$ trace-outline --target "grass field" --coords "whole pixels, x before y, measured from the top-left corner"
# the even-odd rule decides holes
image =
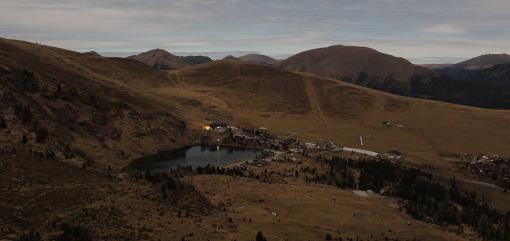
[[[147,93],[154,95],[160,103],[176,103],[180,113],[196,127],[200,127],[202,118],[210,114],[224,118],[236,125],[265,126],[278,135],[299,137],[311,141],[331,140],[340,145],[360,147],[359,136],[363,136],[364,142],[363,148],[380,152],[395,150],[403,152],[410,161],[418,164],[444,167],[445,163],[440,155],[464,153],[489,153],[510,154],[510,149],[506,143],[510,138],[510,133],[505,129],[510,123],[510,112],[502,110],[491,110],[468,107],[432,101],[396,96],[352,85],[339,81],[308,75],[289,73],[281,74],[277,73],[275,78],[266,77],[274,70],[252,65],[227,62],[215,64],[228,66],[230,71],[238,74],[223,76],[218,66],[187,69],[171,74],[177,81],[179,85],[145,89]],[[402,128],[382,126],[386,119],[403,126]]]

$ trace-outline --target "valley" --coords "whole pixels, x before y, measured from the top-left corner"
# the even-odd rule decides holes
[[[171,174],[130,175],[125,169],[133,160],[163,151],[173,150],[198,143],[205,139],[226,141],[227,135],[203,130],[206,118],[244,129],[258,129],[262,127],[272,136],[281,140],[295,139],[301,142],[320,143],[332,142],[338,147],[351,147],[382,153],[394,150],[402,153],[401,166],[426,170],[434,175],[434,180],[447,187],[449,181],[454,175],[463,190],[474,190],[485,197],[498,211],[507,212],[509,196],[500,189],[489,187],[465,170],[459,170],[457,159],[465,153],[473,155],[488,154],[510,156],[509,139],[510,111],[485,109],[395,95],[355,85],[336,79],[233,60],[221,60],[175,70],[157,70],[134,60],[102,57],[19,41],[1,39],[0,52],[2,110],[0,116],[5,126],[0,129],[1,181],[2,198],[0,202],[1,222],[0,239],[19,240],[26,236],[41,236],[43,241],[72,234],[76,230],[101,240],[253,240],[259,231],[269,240],[345,240],[359,238],[366,240],[384,240],[388,238],[400,240],[482,240],[472,225],[465,225],[460,233],[455,225],[438,224],[433,218],[415,219],[403,206],[406,200],[396,195],[379,194],[360,196],[355,186],[344,188],[322,182],[310,182],[314,175],[304,172],[313,168],[326,175],[334,156],[364,161],[366,157],[344,152],[329,152],[328,158],[317,160],[326,150],[314,151],[307,157],[294,153],[288,155],[298,161],[269,161],[262,166],[247,165],[249,172],[240,174],[235,164],[222,174],[215,172],[198,174],[196,169]]]

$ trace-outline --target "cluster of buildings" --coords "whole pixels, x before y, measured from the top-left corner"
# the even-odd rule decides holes
[[[483,155],[471,156],[464,156],[464,158],[470,160],[468,165],[472,173],[481,178],[488,178],[501,183],[505,184],[510,181],[510,159],[502,157],[498,155],[494,155],[482,154]]]
[[[245,164],[261,167],[265,166],[269,161],[286,162],[292,162],[297,163],[302,159],[311,157],[312,153],[321,154],[330,154],[347,153],[377,158],[392,160],[398,160],[402,158],[402,154],[396,150],[383,153],[378,153],[373,151],[347,147],[337,146],[333,141],[326,141],[318,143],[305,142],[292,138],[282,138],[269,134],[267,127],[251,128],[240,128],[230,125],[225,122],[217,121],[206,118],[203,129],[212,135],[218,140],[216,144],[230,146],[249,147],[264,150],[254,160],[250,160]]]

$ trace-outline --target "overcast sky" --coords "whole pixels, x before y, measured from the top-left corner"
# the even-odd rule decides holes
[[[336,44],[366,46],[394,55],[404,57],[416,63],[450,62],[487,53],[510,53],[510,0],[504,0],[331,0],[142,0],[0,0],[0,33],[2,37],[19,39],[81,51],[95,50],[101,52],[137,52],[155,48],[163,48],[172,52],[254,51],[275,56],[282,56],[313,48],[322,47]]]

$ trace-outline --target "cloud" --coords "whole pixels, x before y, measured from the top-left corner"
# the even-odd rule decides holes
[[[17,0],[13,1],[0,1],[0,32],[4,37],[15,38],[82,51],[90,50],[118,52],[136,52],[158,47],[165,48],[172,52],[206,52],[240,50],[261,52],[267,54],[286,54],[299,52],[307,49],[336,44],[365,45],[398,56],[416,58],[440,56],[445,57],[461,57],[493,51],[510,52],[510,14],[510,0],[449,0],[360,0],[356,1],[344,0],[284,0],[262,1],[237,0]]]
[[[460,34],[465,33],[465,30],[457,26],[449,24],[438,24],[440,25],[436,25],[423,28],[422,31],[426,32],[427,33],[446,34]]]

